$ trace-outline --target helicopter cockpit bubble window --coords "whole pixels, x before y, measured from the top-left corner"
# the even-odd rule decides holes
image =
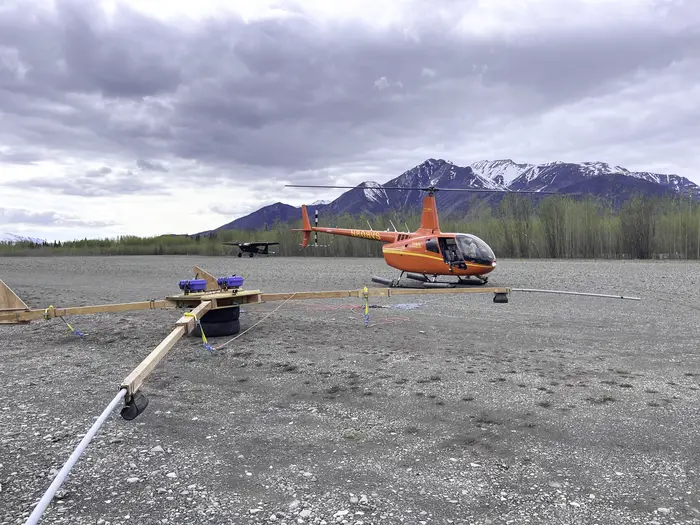
[[[456,236],[457,244],[464,257],[465,260],[480,263],[484,263],[489,264],[495,260],[495,255],[489,246],[481,239],[475,235],[461,234]]]

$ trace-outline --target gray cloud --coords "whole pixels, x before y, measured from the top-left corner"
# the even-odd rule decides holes
[[[114,225],[115,223],[107,221],[88,221],[82,220],[76,217],[63,215],[52,211],[38,212],[16,208],[0,208],[0,224],[13,225],[28,225],[50,227],[62,226],[79,227],[93,227],[100,228]]]
[[[4,186],[11,186],[23,189],[34,189],[66,195],[93,197],[104,196],[149,194],[158,195],[168,195],[169,191],[163,181],[152,176],[147,180],[140,174],[129,171],[115,173],[110,167],[102,167],[74,177],[58,178],[38,178],[13,180],[5,182]]]
[[[4,164],[25,165],[35,165],[37,161],[42,160],[44,156],[35,152],[25,151],[14,151],[4,152],[0,151],[0,165]]]
[[[159,162],[143,160],[142,158],[137,161],[137,166],[141,169],[145,171],[151,171],[168,172],[168,169]]]
[[[246,23],[231,14],[183,25],[156,21],[122,5],[109,19],[95,2],[65,0],[52,12],[30,3],[3,8],[0,23],[0,141],[14,148],[16,159],[28,159],[31,145],[40,144],[47,150],[91,158],[114,155],[137,160],[138,168],[152,172],[167,172],[163,164],[142,159],[190,159],[209,166],[228,179],[243,181],[244,170],[285,170],[287,178],[315,176],[315,183],[332,178],[328,165],[399,166],[391,152],[459,142],[468,150],[467,136],[480,139],[499,128],[494,125],[534,118],[551,108],[612,92],[682,61],[695,61],[694,70],[700,72],[698,14],[682,1],[659,4],[657,18],[590,19],[576,12],[578,27],[550,27],[516,37],[480,35],[477,19],[473,33],[457,31],[458,14],[468,8],[472,2],[416,2],[408,36],[404,28],[377,30],[352,22],[317,25],[296,8],[297,16]],[[43,181],[40,185],[74,195],[99,195],[161,191],[158,185],[130,173],[116,178],[84,176],[66,183]],[[696,105],[677,118],[698,114]],[[171,177],[188,176],[170,168]],[[698,82],[697,73],[686,82]]]

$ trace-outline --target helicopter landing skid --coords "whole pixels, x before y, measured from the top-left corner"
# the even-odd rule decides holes
[[[394,279],[377,276],[372,276],[371,280],[376,283],[386,286],[390,288],[424,288],[418,282],[409,280],[405,280],[402,282],[400,276],[398,279]]]
[[[465,278],[459,277],[457,285],[468,286],[479,286],[484,285],[488,283],[488,277],[480,276],[473,276]]]
[[[441,281],[437,280],[437,276],[429,276],[421,274],[406,273],[407,279],[402,279],[404,272],[397,279],[393,279],[377,276],[372,276],[372,281],[379,284],[393,288],[453,288],[465,286],[483,286],[488,282],[488,278],[484,277],[463,278],[459,277],[457,282],[453,281]]]

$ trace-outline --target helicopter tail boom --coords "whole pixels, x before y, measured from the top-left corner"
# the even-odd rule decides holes
[[[367,230],[340,228],[335,228],[312,226],[307,212],[306,205],[302,205],[302,228],[298,229],[294,229],[291,231],[300,231],[304,234],[301,246],[303,248],[307,247],[311,236],[311,232],[318,232],[336,235],[359,238],[378,241],[385,243],[391,243],[396,242],[399,237],[399,233],[395,232],[371,230]]]

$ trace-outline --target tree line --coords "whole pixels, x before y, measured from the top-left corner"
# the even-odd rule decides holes
[[[494,208],[482,201],[476,201],[465,213],[440,216],[441,231],[471,233],[485,240],[499,257],[514,258],[663,258],[700,259],[700,202],[687,197],[653,197],[635,196],[618,207],[594,197],[579,200],[564,196],[547,197],[537,204],[525,195],[508,195]],[[0,243],[0,256],[55,255],[192,255],[219,256],[237,254],[237,247],[222,245],[228,241],[268,241],[281,243],[269,249],[282,256],[361,257],[381,257],[381,242],[318,233],[318,247],[314,247],[314,233],[308,249],[300,250],[301,232],[290,232],[290,228],[301,228],[301,219],[256,230],[225,230],[206,235],[165,235],[153,237],[121,236],[116,238],[88,239],[40,244],[30,242]],[[414,231],[420,223],[420,210],[413,212],[392,212],[377,216],[345,214],[337,217],[321,217],[320,224],[327,226],[384,229],[393,222],[399,230]]]

